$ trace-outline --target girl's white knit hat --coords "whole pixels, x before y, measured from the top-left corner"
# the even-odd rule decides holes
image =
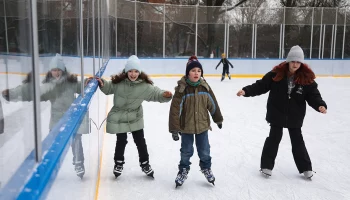
[[[124,72],[127,73],[129,71],[134,69],[135,70],[139,71],[140,75],[141,73],[141,66],[139,58],[135,55],[133,55],[129,57],[125,65],[125,67]]]
[[[296,45],[297,46],[293,46],[290,50],[287,56],[286,61],[287,62],[295,61],[297,62],[304,63],[304,53],[300,46]]]

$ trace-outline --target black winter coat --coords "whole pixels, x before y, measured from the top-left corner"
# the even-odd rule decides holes
[[[282,80],[277,82],[272,80],[276,73],[271,71],[264,76],[261,80],[257,80],[254,84],[244,87],[243,89],[245,92],[245,97],[251,97],[259,95],[266,93],[270,91],[267,103],[267,109],[266,120],[271,124],[282,127],[287,128],[301,128],[302,126],[306,111],[306,102],[314,109],[319,112],[319,107],[322,106],[327,107],[326,103],[324,102],[318,89],[317,88],[317,84],[318,83],[314,82],[309,85],[303,85],[295,84],[295,86],[292,90],[290,96],[288,94],[288,84],[287,77],[283,78]]]
[[[4,131],[4,117],[3,113],[2,104],[0,100],[0,133],[1,135]]]

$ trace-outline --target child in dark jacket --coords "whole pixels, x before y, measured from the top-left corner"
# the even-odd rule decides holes
[[[265,75],[261,80],[257,80],[254,84],[245,87],[237,93],[237,96],[251,97],[263,94],[270,91],[267,103],[267,110],[266,119],[271,125],[269,136],[266,138],[261,157],[261,172],[267,176],[271,176],[283,132],[283,128],[288,128],[292,146],[292,153],[299,173],[303,173],[306,178],[311,178],[313,174],[311,161],[304,142],[301,129],[306,111],[306,102],[317,111],[325,114],[327,111],[327,105],[323,100],[318,89],[315,80],[315,74],[304,62],[304,54],[302,49],[298,46],[293,46],[288,54],[286,61],[281,63]]]
[[[231,77],[229,71],[229,65],[230,65],[232,69],[233,67],[233,66],[228,60],[226,57],[225,53],[224,52],[221,56],[222,58],[218,64],[217,63],[216,70],[221,63],[223,64],[223,69],[221,81],[223,81],[225,78],[225,74],[226,76],[226,73],[231,81]]]
[[[211,163],[210,148],[208,136],[208,130],[211,130],[209,112],[213,120],[221,130],[223,120],[218,103],[212,90],[208,84],[203,78],[203,69],[196,56],[191,56],[186,67],[186,75],[181,78],[178,82],[178,85],[175,89],[175,93],[171,104],[169,116],[169,131],[175,141],[179,140],[179,133],[181,136],[181,159],[179,165],[178,164],[179,171],[175,180],[176,186],[181,186],[187,178],[188,173],[190,169],[190,159],[194,152],[193,143],[195,137],[198,155],[200,159],[199,165],[208,182],[214,184],[215,178],[211,170]]]

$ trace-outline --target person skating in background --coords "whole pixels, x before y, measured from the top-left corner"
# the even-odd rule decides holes
[[[61,55],[57,54],[49,63],[49,70],[40,87],[40,101],[50,101],[51,105],[50,120],[49,129],[51,130],[56,123],[60,120],[76,98],[74,94],[80,94],[81,90],[81,83],[77,80],[77,75],[71,74],[67,71],[66,67]],[[84,134],[89,133],[89,119],[87,113],[81,125],[74,138],[71,145],[73,156],[73,164],[77,175],[81,178],[84,176],[85,172],[84,159],[84,155],[81,136]],[[22,82],[23,84],[11,89],[7,89],[2,92],[3,97],[8,101],[32,101],[33,96],[31,78],[32,80],[32,74],[28,72],[26,79]]]
[[[113,107],[108,114],[107,119],[107,133],[116,134],[116,142],[114,158],[115,165],[114,166],[113,172],[116,178],[122,174],[123,168],[125,161],[124,154],[127,143],[127,133],[131,132],[135,143],[137,147],[139,156],[139,163],[142,171],[148,176],[153,177],[154,172],[150,164],[148,151],[144,134],[144,126],[142,102],[144,101],[163,102],[169,102],[172,98],[172,92],[162,90],[155,86],[148,76],[141,69],[141,63],[137,56],[134,55],[129,57],[124,69],[120,74],[113,76],[111,81],[107,81],[103,79],[97,78],[101,91],[107,95],[114,95]]]
[[[211,130],[209,111],[213,120],[221,130],[223,119],[220,109],[214,94],[208,83],[203,79],[203,69],[201,64],[198,60],[196,56],[191,56],[187,62],[185,75],[178,82],[171,105],[169,115],[169,131],[175,141],[179,140],[179,135],[181,135],[181,159],[178,167],[179,171],[175,180],[176,186],[181,186],[187,178],[190,168],[190,159],[194,152],[193,144],[195,137],[198,155],[200,159],[199,165],[201,170],[208,182],[214,184],[215,178],[211,169],[211,164],[210,147],[208,135],[208,130]]]
[[[286,61],[281,63],[265,75],[261,80],[257,80],[254,84],[247,86],[237,92],[237,96],[252,97],[270,92],[267,103],[267,110],[266,119],[270,126],[270,132],[268,137],[266,138],[262,152],[260,168],[262,173],[267,176],[271,176],[283,132],[283,128],[288,128],[292,147],[292,152],[298,171],[303,174],[307,179],[313,177],[312,164],[304,142],[301,129],[306,112],[306,102],[314,109],[319,112],[325,114],[327,111],[327,106],[325,102],[322,98],[315,80],[315,74],[304,62],[304,54],[302,49],[298,46],[293,46],[288,54]]]
[[[225,78],[226,73],[228,77],[231,81],[231,76],[229,72],[229,65],[230,65],[232,69],[233,67],[233,66],[228,60],[226,57],[226,54],[224,53],[223,52],[221,56],[222,58],[218,64],[217,63],[216,70],[221,63],[222,63],[223,65],[223,69],[221,81],[223,81]]]

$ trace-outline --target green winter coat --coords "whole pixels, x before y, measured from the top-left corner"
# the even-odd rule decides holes
[[[62,81],[57,82],[52,79],[48,82],[41,85],[40,87],[41,101],[50,101],[51,105],[51,114],[49,127],[50,131],[56,123],[60,120],[71,105],[75,99],[75,94],[80,94],[81,88],[81,81],[71,82],[67,81],[65,76]],[[33,96],[31,83],[26,83],[9,90],[10,97],[10,101],[32,101]],[[82,134],[89,133],[89,118],[87,113],[77,133]]]
[[[123,133],[136,131],[144,128],[143,112],[142,103],[144,100],[148,101],[161,102],[168,102],[173,98],[167,98],[163,97],[164,90],[159,89],[159,88],[148,83],[140,79],[132,82],[128,79],[123,80],[119,83],[115,84],[110,81],[103,80],[104,86],[100,88],[103,93],[107,95],[114,94],[113,106],[108,114],[107,119],[107,132],[113,134]]]

